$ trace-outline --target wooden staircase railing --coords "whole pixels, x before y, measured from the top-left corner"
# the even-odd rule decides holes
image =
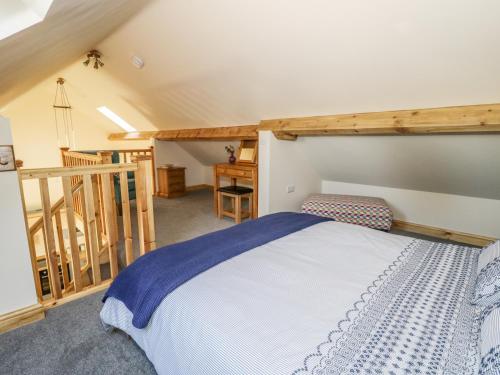
[[[136,157],[135,162],[119,164],[99,164],[57,168],[21,169],[19,173],[21,181],[33,179],[38,180],[42,206],[42,217],[34,222],[28,229],[30,250],[38,298],[42,303],[50,305],[67,296],[85,292],[104,283],[101,267],[101,263],[109,263],[110,279],[114,279],[119,272],[118,239],[117,221],[113,191],[113,174],[119,174],[121,183],[125,260],[126,266],[134,261],[133,241],[130,206],[128,195],[127,172],[134,172],[136,181],[139,254],[143,254],[155,248],[154,217],[152,199],[152,186],[147,179],[148,157]],[[35,234],[43,233],[44,258],[47,264],[48,277],[50,288],[50,299],[44,298],[39,278],[40,268],[35,249]],[[55,178],[61,181],[64,196],[51,205],[48,178]],[[82,228],[87,235],[84,244],[79,245],[77,235]],[[81,215],[76,211],[75,202],[81,205]],[[66,225],[67,236],[64,235]]]
[[[67,148],[61,148],[61,158],[63,167],[75,167],[105,164],[111,164],[111,152],[98,152],[97,155],[71,151]],[[84,202],[85,197],[81,193],[74,195],[74,209],[76,213],[82,217],[85,213],[83,207],[85,203]],[[81,176],[71,176],[71,185],[74,186],[82,180]],[[99,178],[98,181],[99,188],[98,193],[102,199],[102,190]]]
[[[150,162],[151,176],[153,188],[153,192],[156,193],[156,176],[154,152],[154,145],[149,148],[141,149],[102,150],[98,151],[96,155],[86,153],[77,151],[70,151],[70,149],[65,147],[60,148],[62,163],[63,166],[80,166],[112,163],[111,157],[113,152],[117,152],[119,155],[120,163],[130,163],[138,156],[142,157],[143,156],[149,157]]]

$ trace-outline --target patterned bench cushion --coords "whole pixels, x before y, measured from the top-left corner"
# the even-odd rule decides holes
[[[393,215],[391,210],[384,199],[371,197],[343,195],[325,194],[313,194],[302,205],[302,212],[320,216],[333,218],[337,221],[361,225],[380,230],[389,231],[392,224]]]

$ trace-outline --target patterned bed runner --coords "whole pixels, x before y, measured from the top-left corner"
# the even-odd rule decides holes
[[[401,254],[398,258],[367,290],[347,313],[345,319],[339,322],[336,328],[328,334],[326,341],[317,346],[317,350],[304,360],[304,367],[295,371],[293,375],[306,374],[458,374],[476,374],[478,369],[478,323],[476,308],[471,304],[476,276],[478,250],[473,248],[415,240]]]

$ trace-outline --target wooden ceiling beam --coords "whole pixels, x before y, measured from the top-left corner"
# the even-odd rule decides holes
[[[477,105],[437,108],[350,114],[265,120],[260,123],[259,130],[272,130],[278,139],[293,140],[298,136],[345,135],[385,135],[464,133],[493,133],[500,132],[500,104],[490,104],[488,105]]]
[[[112,133],[108,135],[108,139],[113,141],[132,140],[130,141],[148,140],[152,138],[155,138],[156,133],[159,133],[156,131],[139,131],[135,132],[130,132]]]
[[[258,139],[258,125],[244,125],[246,126],[214,127],[186,129],[165,130],[124,133],[114,133],[109,135],[108,140],[148,140],[152,138],[160,140],[171,141],[184,141],[207,140],[230,140],[253,139]]]
[[[111,140],[147,140],[152,138],[171,141],[258,139],[258,130],[271,130],[279,140],[294,140],[299,136],[344,135],[388,135],[466,133],[500,133],[500,104],[489,104],[487,105],[477,105],[436,108],[349,114],[278,119],[261,121],[260,125],[253,125],[186,129],[152,131],[125,133],[114,133],[107,137]]]

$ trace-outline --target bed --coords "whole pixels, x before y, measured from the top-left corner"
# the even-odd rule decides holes
[[[477,310],[472,303],[479,250],[475,248],[425,241],[325,219],[308,221],[312,215],[280,213],[246,223],[217,233],[218,238],[239,244],[239,237],[226,237],[233,230],[241,230],[253,239],[299,217],[309,223],[258,241],[257,245],[202,269],[176,285],[164,296],[152,293],[153,285],[164,283],[159,279],[175,272],[170,269],[152,276],[161,256],[175,253],[171,246],[157,250],[149,265],[138,260],[135,269],[122,271],[107,293],[101,315],[105,327],[119,329],[129,334],[144,351],[159,374],[273,374],[477,374],[479,366]],[[180,245],[187,249],[206,242],[208,250],[215,254],[223,247],[209,236]],[[138,313],[148,302],[143,299],[144,294],[156,301],[149,314]],[[131,302],[129,295],[142,297]]]

